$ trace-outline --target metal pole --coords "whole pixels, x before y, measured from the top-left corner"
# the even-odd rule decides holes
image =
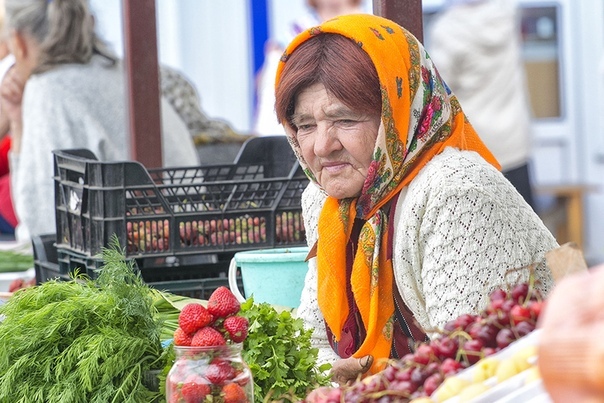
[[[156,24],[155,0],[123,0],[125,61],[127,94],[128,101],[131,153],[131,157],[149,168],[162,167],[162,157],[159,75]]]
[[[374,14],[387,18],[396,22],[411,32],[419,41],[423,42],[423,23],[422,0],[373,0],[373,6]]]

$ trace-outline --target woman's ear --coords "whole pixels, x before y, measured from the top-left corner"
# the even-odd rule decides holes
[[[28,44],[25,38],[22,34],[15,30],[11,30],[8,35],[8,40],[9,48],[11,52],[14,56],[16,60],[23,60],[27,57],[28,53]]]
[[[9,35],[9,48],[15,59],[15,65],[20,75],[23,79],[27,79],[36,67],[38,62],[39,52],[39,46],[35,40],[29,35],[25,33],[13,31]]]
[[[16,59],[20,59],[22,60],[28,57],[29,51],[28,41],[26,40],[24,35],[18,32],[13,30],[10,34],[10,38],[9,42],[11,45],[11,51],[15,58]]]

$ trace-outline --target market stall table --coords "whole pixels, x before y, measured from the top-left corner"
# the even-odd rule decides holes
[[[553,196],[556,204],[547,211],[543,213],[544,218],[550,217],[554,217],[554,234],[560,244],[568,242],[575,242],[582,250],[583,246],[583,235],[584,231],[583,226],[584,221],[583,206],[584,198],[585,194],[595,190],[594,186],[586,184],[559,184],[555,185],[542,185],[535,188],[536,194],[541,195]],[[560,212],[562,217],[557,219]]]

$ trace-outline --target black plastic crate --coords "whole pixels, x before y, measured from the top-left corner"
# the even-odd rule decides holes
[[[134,262],[134,267],[139,270],[144,281],[150,283],[161,281],[170,281],[186,279],[197,279],[226,276],[230,259],[219,259],[213,256],[211,259],[202,259],[207,256],[201,255],[198,259],[172,264],[161,259],[155,266],[148,265],[144,268],[140,268],[139,259],[127,259]],[[57,250],[57,261],[60,273],[66,275],[73,273],[77,270],[91,278],[98,278],[98,271],[102,269],[104,263],[102,256],[92,257],[65,249],[59,247]]]
[[[56,234],[45,234],[47,235],[35,236],[32,238],[32,242],[34,259],[34,263],[36,282],[38,284],[52,279],[62,277],[59,269],[57,251],[55,246]]]
[[[57,243],[59,247],[92,257],[98,255],[107,246],[112,235],[116,234],[128,258],[176,256],[180,258],[188,254],[235,252],[245,250],[305,245],[305,232],[301,212],[300,197],[308,182],[284,136],[252,138],[245,143],[233,164],[213,165],[165,169],[147,169],[137,162],[99,162],[89,150],[54,150]]]
[[[68,280],[69,277],[60,273],[58,264],[46,261],[38,261],[34,263],[35,270],[36,284],[40,284],[50,280],[58,279],[63,280]]]
[[[211,263],[167,267],[161,266],[142,269],[138,269],[138,265],[135,259],[135,266],[140,272],[142,277],[146,284],[159,290],[198,299],[208,299],[212,292],[220,286],[229,286],[227,277],[230,260],[226,260],[226,255],[224,259]],[[60,248],[56,248],[55,242],[56,238],[55,234],[35,236],[32,240],[34,252],[34,262],[37,285],[52,279],[67,280],[71,279],[71,275],[77,271],[92,278],[96,278],[103,264],[102,258],[90,258],[80,254]],[[240,275],[237,279],[239,288],[243,290],[243,284]]]

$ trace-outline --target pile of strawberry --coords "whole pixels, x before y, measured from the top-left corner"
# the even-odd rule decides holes
[[[204,347],[225,345],[228,341],[236,343],[242,343],[247,336],[248,326],[248,321],[245,317],[236,315],[240,312],[240,303],[227,287],[222,286],[216,289],[209,298],[207,308],[197,303],[190,303],[184,306],[179,316],[179,325],[174,334],[174,345],[182,346]]]
[[[249,401],[246,389],[250,389],[252,382],[250,373],[240,360],[233,360],[228,349],[230,345],[242,343],[248,335],[248,320],[239,314],[241,304],[227,287],[219,287],[211,294],[206,307],[198,303],[190,303],[184,306],[179,316],[179,326],[174,333],[174,346],[179,347],[190,347],[191,351],[177,359],[167,379],[167,397],[168,403],[184,402],[189,403],[206,402],[243,403]]]

